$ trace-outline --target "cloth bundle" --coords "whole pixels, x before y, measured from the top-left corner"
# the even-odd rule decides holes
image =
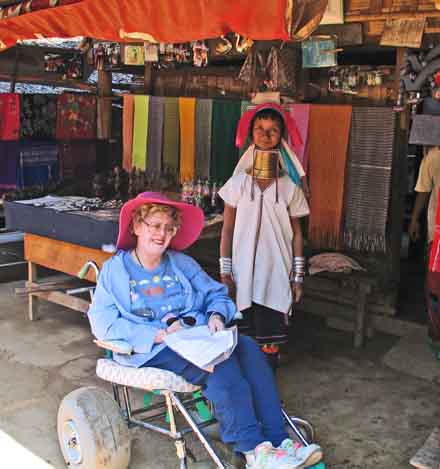
[[[309,258],[309,274],[313,275],[323,271],[334,272],[351,273],[353,270],[362,271],[366,270],[357,262],[353,259],[340,253],[322,253]]]
[[[396,115],[391,107],[354,107],[352,115],[352,129],[350,139],[347,175],[346,179],[344,243],[347,248],[371,252],[384,253],[386,249],[386,228],[390,198],[394,140],[396,128]]]
[[[33,95],[25,94],[21,96],[20,117],[20,138],[34,138],[51,139],[55,137],[56,131],[57,99],[56,95],[37,94]]]

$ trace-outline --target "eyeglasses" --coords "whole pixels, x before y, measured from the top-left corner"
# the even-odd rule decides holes
[[[266,136],[266,135],[272,138],[272,137],[276,137],[280,136],[281,132],[279,129],[275,128],[269,129],[265,129],[261,127],[257,127],[253,129],[253,133],[257,135],[258,136]]]
[[[175,225],[170,225],[158,223],[150,223],[145,220],[141,220],[147,227],[149,231],[152,235],[155,235],[159,234],[164,230],[166,235],[171,237],[175,236],[179,228]]]

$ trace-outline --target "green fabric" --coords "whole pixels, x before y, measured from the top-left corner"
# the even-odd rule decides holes
[[[211,175],[211,179],[220,182],[225,183],[232,174],[238,160],[238,150],[235,146],[235,137],[237,125],[241,116],[241,101],[230,102],[214,100],[213,105],[212,130],[212,142],[211,163],[210,167]]]
[[[133,137],[132,166],[144,170],[146,169],[148,128],[148,122],[149,96],[134,96],[134,116]]]
[[[178,180],[179,166],[180,155],[179,148],[179,135],[180,131],[179,122],[179,109],[178,98],[174,97],[165,97],[165,104],[164,128],[163,149],[163,167],[166,172],[171,172],[176,175],[176,180]]]
[[[245,143],[239,150],[239,159],[244,154],[247,149],[252,143],[251,139],[247,138],[246,142]],[[248,112],[250,105],[251,107],[251,102],[247,100],[243,100],[242,102],[241,100],[241,115],[243,115],[247,110]]]

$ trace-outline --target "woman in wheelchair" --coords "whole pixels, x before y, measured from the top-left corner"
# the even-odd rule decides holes
[[[266,359],[254,340],[245,336],[239,336],[238,344],[230,358],[217,365],[212,373],[202,370],[181,357],[165,345],[164,338],[180,329],[197,325],[207,325],[212,333],[222,330],[233,318],[237,309],[229,297],[225,286],[209,277],[193,259],[181,252],[197,240],[204,225],[203,211],[189,204],[173,201],[159,193],[145,192],[124,204],[119,215],[118,253],[104,264],[89,312],[89,317],[93,334],[100,340],[125,340],[132,345],[134,353],[130,356],[115,354],[114,359],[122,365],[136,367],[148,366],[171,371],[193,384],[202,386],[205,397],[213,403],[216,417],[220,424],[222,441],[234,444],[235,451],[245,454],[247,468],[258,469],[302,468],[317,463],[322,457],[322,450],[316,443],[305,447],[290,440],[285,425],[274,375]]]

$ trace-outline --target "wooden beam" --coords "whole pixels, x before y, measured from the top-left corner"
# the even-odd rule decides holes
[[[428,11],[404,12],[395,12],[376,14],[365,14],[347,15],[343,18],[345,23],[361,22],[380,21],[395,19],[410,19],[436,17],[440,17],[440,10],[430,10]]]
[[[107,70],[98,70],[98,138],[103,139],[111,139],[112,108],[112,103],[111,99],[112,95],[112,72]]]
[[[52,291],[50,292],[41,292],[33,293],[30,295],[44,300],[61,305],[63,306],[86,314],[90,306],[90,302],[80,298],[64,293],[56,291]]]

